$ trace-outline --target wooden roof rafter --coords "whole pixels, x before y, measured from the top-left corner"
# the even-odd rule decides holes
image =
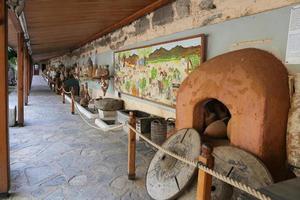
[[[30,44],[33,54],[33,60],[38,61],[41,59],[49,59],[61,55],[62,49],[66,54],[84,45],[105,35],[131,23],[140,18],[169,3],[173,2],[175,0],[117,0],[113,1],[101,0],[91,0],[87,1],[77,0],[45,0],[41,1],[37,0],[26,0],[26,5],[24,10],[24,14],[26,18],[28,32],[30,39]]]
[[[175,0],[159,0],[147,6],[131,15],[116,23],[108,27],[103,30],[101,30],[97,33],[91,36],[85,40],[81,41],[78,46],[74,47],[73,50],[82,46],[87,43],[91,42],[103,36],[120,28],[127,25],[144,16],[167,4],[172,2]]]

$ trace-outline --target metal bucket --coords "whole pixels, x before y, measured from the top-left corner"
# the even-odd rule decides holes
[[[151,123],[151,140],[155,143],[159,145],[163,144],[166,139],[167,133],[167,122],[163,119],[161,120],[153,120]]]
[[[175,129],[175,120],[176,122],[175,118],[167,118],[166,123],[167,121],[167,133],[168,133],[173,130]]]

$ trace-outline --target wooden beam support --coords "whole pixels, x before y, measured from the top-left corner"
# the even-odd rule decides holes
[[[211,198],[211,192],[212,180],[212,176],[203,171],[199,169],[198,174],[197,194],[197,200],[210,200]],[[212,154],[213,148],[207,144],[203,144],[201,148],[201,156],[199,157],[199,161],[203,164],[210,168],[213,168],[214,162],[214,160]]]
[[[27,61],[28,61],[27,65],[28,69],[27,75],[28,79],[28,83],[27,94],[29,98],[31,86],[31,58],[29,52],[28,54],[27,57],[28,55]]]
[[[12,22],[13,25],[17,33],[18,32],[22,32],[22,28],[20,23],[15,13],[13,13],[15,12],[9,9],[8,12],[8,16]]]
[[[65,104],[65,95],[64,88],[64,84],[63,82],[61,87],[62,89],[60,90],[62,97],[62,103]]]
[[[111,32],[129,24],[138,19],[154,11],[159,8],[168,4],[169,3],[173,2],[175,0],[158,0],[153,3],[147,6],[131,15],[118,22],[95,34],[86,39],[79,43],[80,44],[72,49],[74,50],[78,48],[79,48],[87,43],[88,43],[101,37]]]
[[[17,63],[18,69],[17,67],[18,73],[18,81],[17,85],[18,89],[17,88],[18,94],[18,124],[20,127],[24,126],[24,37],[23,32],[19,32],[18,35],[18,54],[17,52],[18,60],[18,65]]]
[[[30,85],[29,90],[31,90],[33,75],[33,67],[34,67],[32,63],[32,58],[31,56],[29,62],[30,62],[29,66],[30,64]]]
[[[29,105],[28,104],[28,94],[29,86],[29,82],[28,71],[29,73],[28,62],[29,62],[28,59],[28,52],[27,48],[25,48],[24,53],[24,90],[25,106]]]
[[[74,97],[75,91],[73,87],[71,89],[71,114],[74,115],[75,113],[75,101]]]
[[[136,133],[132,130],[129,127],[128,142],[128,179],[130,180],[134,180],[136,173],[135,175],[136,168],[135,164],[136,156]],[[136,127],[136,119],[132,111],[131,113],[130,111],[129,116],[129,123],[132,127]]]
[[[0,0],[0,72],[0,114],[0,192],[1,196],[7,195],[9,190],[10,184],[9,151],[9,143],[8,138],[9,140],[8,129],[8,62],[7,64],[8,58],[7,52],[8,50],[8,24],[7,20],[8,18],[7,11],[6,0]]]

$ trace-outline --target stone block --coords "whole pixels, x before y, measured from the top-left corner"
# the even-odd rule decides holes
[[[152,22],[153,26],[158,26],[163,25],[169,23],[171,23],[174,19],[174,11],[172,7],[172,4],[169,4],[165,6],[161,8],[160,8],[153,13],[153,15]]]

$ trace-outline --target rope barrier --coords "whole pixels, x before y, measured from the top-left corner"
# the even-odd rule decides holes
[[[139,132],[133,127],[127,123],[126,124],[122,124],[118,126],[110,128],[105,130],[105,132],[114,130],[126,126],[133,131],[140,137],[148,143],[157,149],[170,156],[178,160],[191,166],[195,167],[216,178],[226,183],[247,193],[255,197],[260,200],[271,200],[271,198],[263,194],[257,190],[237,181],[236,181],[217,172],[207,167],[199,162],[192,161],[178,155],[158,145]],[[89,126],[95,129],[104,131],[103,130],[103,129],[92,124],[88,122],[82,114],[78,107],[78,106],[75,102],[74,97],[71,91],[69,92],[65,91],[63,87],[59,88],[62,89],[64,93],[69,94],[71,94],[71,97],[74,102],[76,110],[83,121]]]
[[[271,200],[271,198],[248,186],[244,184],[234,180],[219,173],[203,165],[199,162],[192,161],[178,155],[168,150],[163,148],[152,141],[150,140],[142,134],[138,132],[135,128],[128,124],[126,124],[127,127],[133,131],[140,137],[148,143],[157,149],[170,156],[171,156],[176,159],[187,164],[198,168],[216,178],[243,191],[261,200]]]
[[[73,96],[71,91],[66,91],[62,86],[57,90],[62,90],[63,93],[67,94],[71,94]]]
[[[74,104],[76,109],[79,115],[84,122],[89,126],[95,129],[104,131],[105,132],[112,131],[116,129],[118,129],[124,126],[124,124],[121,124],[117,126],[103,130],[102,128],[95,126],[87,121],[83,115],[82,114],[78,107],[78,106],[75,102]],[[73,94],[72,97],[73,101],[74,100],[73,98]]]

